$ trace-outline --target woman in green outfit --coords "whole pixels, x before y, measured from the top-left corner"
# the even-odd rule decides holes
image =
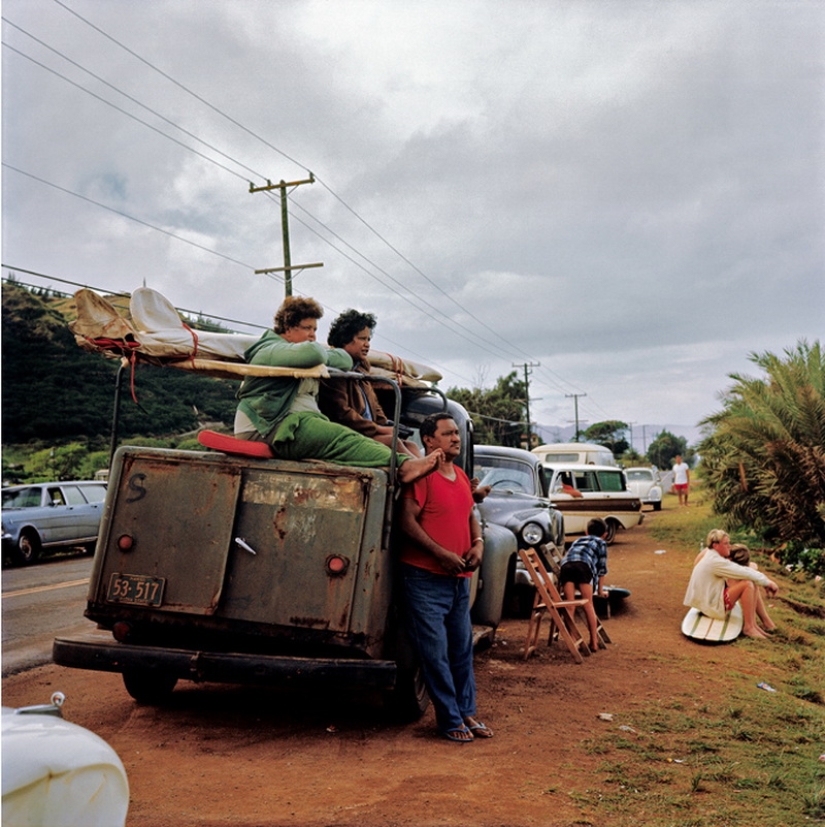
[[[312,458],[356,467],[379,467],[391,465],[391,449],[342,425],[332,422],[320,412],[317,403],[319,379],[284,377],[246,377],[237,394],[239,401],[234,428],[237,438],[269,441],[277,457],[293,460]],[[352,369],[351,356],[341,348],[327,348],[316,342],[317,321],[323,314],[322,307],[312,298],[287,297],[275,315],[274,331],[267,331],[243,355],[249,364],[291,368],[310,368],[321,365],[344,370]],[[441,453],[434,453],[417,459],[398,452],[397,457],[399,482],[409,483],[433,471],[442,459]]]

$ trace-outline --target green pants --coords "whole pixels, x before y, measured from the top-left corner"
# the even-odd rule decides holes
[[[340,464],[359,467],[382,467],[391,465],[392,452],[390,448],[349,428],[331,421],[325,415],[308,412],[288,414],[276,428],[269,441],[278,457],[291,460],[318,459]],[[397,455],[397,465],[409,458],[405,455]]]

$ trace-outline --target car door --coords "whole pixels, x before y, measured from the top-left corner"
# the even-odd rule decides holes
[[[66,504],[61,513],[62,519],[59,528],[60,535],[55,538],[55,542],[72,542],[97,536],[100,519],[100,503],[90,503],[84,495],[80,487],[76,485],[63,485],[61,488]]]

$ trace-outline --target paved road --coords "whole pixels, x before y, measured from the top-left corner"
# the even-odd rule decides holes
[[[2,677],[7,676],[51,661],[52,642],[55,636],[89,631],[95,628],[94,624],[83,617],[92,558],[85,557],[50,561],[29,567],[3,570],[2,579]]]

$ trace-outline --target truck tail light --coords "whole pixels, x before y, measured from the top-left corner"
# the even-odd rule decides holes
[[[349,559],[340,555],[335,554],[327,556],[325,563],[325,568],[328,575],[332,577],[340,577],[346,574],[349,566]]]
[[[112,628],[114,638],[119,642],[123,643],[128,642],[129,638],[131,637],[132,631],[131,625],[127,622],[123,621],[117,621]]]
[[[135,542],[134,538],[128,534],[123,534],[118,537],[117,542],[118,549],[123,552],[131,551],[134,548]]]

